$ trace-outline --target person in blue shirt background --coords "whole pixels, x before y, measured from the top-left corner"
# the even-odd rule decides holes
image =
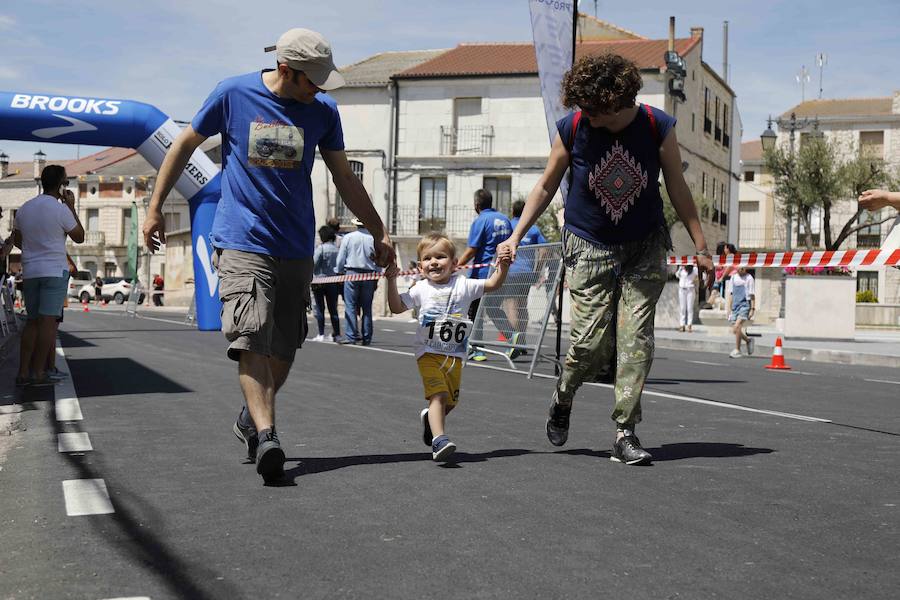
[[[536,253],[529,251],[521,252],[522,247],[530,245],[548,243],[537,225],[532,225],[521,239],[519,243],[519,252],[516,261],[511,265],[505,286],[507,294],[504,300],[504,308],[509,318],[514,332],[510,340],[511,345],[522,344],[526,343],[525,334],[527,330],[529,319],[527,304],[530,287],[538,283],[545,262],[543,249],[539,249]],[[512,211],[511,227],[515,229],[521,217],[525,204],[525,200],[518,200],[513,204]],[[525,353],[524,350],[513,347],[508,352],[508,356],[512,359]]]
[[[471,261],[475,264],[490,263],[495,259],[497,246],[508,238],[512,232],[512,227],[508,218],[493,208],[493,199],[490,192],[480,188],[474,195],[474,208],[478,216],[470,227],[468,246],[459,258],[459,265],[465,265]],[[485,311],[497,328],[507,340],[511,339],[513,329],[501,306],[503,297],[499,294],[485,297]],[[487,278],[491,267],[478,267],[471,270],[470,278],[477,279]],[[486,355],[475,346],[468,358],[480,362],[486,360]],[[474,321],[481,301],[479,298],[470,305],[469,318]],[[470,339],[477,340],[483,337],[482,327],[475,325]]]
[[[339,343],[346,344],[360,344],[366,346],[371,345],[373,332],[373,319],[372,304],[378,281],[373,279],[362,281],[347,281],[343,284],[345,308],[345,317],[346,337]],[[374,260],[374,238],[359,219],[354,219],[353,223],[359,229],[344,236],[337,257],[337,269],[338,273],[359,274],[377,273],[381,270]],[[360,329],[357,315],[359,309],[362,313],[362,320]]]

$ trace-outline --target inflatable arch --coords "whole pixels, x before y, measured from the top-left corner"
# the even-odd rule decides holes
[[[155,107],[144,103],[127,100],[0,92],[0,139],[133,148],[158,170],[168,149],[181,130],[177,124]],[[220,330],[220,303],[218,297],[218,278],[211,266],[212,249],[209,236],[220,192],[220,173],[218,168],[202,151],[196,150],[176,183],[174,188],[188,200],[191,220],[197,325],[200,330]]]

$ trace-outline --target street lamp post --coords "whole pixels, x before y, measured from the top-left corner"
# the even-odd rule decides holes
[[[814,130],[813,135],[820,138],[823,134],[819,129],[819,122],[817,118],[804,118],[798,119],[795,112],[792,112],[789,119],[778,119],[774,121],[780,130],[787,129],[789,134],[789,148],[790,156],[794,158],[795,132],[811,125]],[[773,118],[768,118],[767,128],[760,137],[763,150],[767,152],[775,148],[777,136],[772,129]],[[787,203],[786,210],[785,233],[785,252],[789,252],[792,247],[792,206]],[[783,272],[781,290],[781,299],[779,317],[784,319],[785,309],[785,276]]]

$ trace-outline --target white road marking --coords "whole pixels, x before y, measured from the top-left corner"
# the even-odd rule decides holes
[[[60,453],[75,452],[81,452],[92,451],[93,449],[89,436],[87,432],[78,432],[76,433],[62,433],[58,434],[58,450]]]
[[[709,362],[703,361],[689,360],[685,362],[687,362],[697,364],[715,366],[723,366],[721,367],[728,366],[723,363]]]
[[[415,335],[415,332],[404,331],[403,333],[407,335]]]
[[[57,421],[80,421],[84,419],[79,404],[78,399],[74,397],[68,397],[55,400],[55,413]]]
[[[183,326],[187,331],[195,328],[187,324],[182,321],[145,316],[138,313],[136,318],[143,320],[147,320],[163,322]],[[111,316],[122,317],[123,313],[122,311],[97,311],[92,314],[99,314],[105,316]]]
[[[792,374],[810,376],[815,376],[820,375],[817,373],[805,372],[790,370],[771,369],[767,369],[767,371],[782,373],[787,374]]]
[[[747,407],[728,403],[720,402],[650,390],[645,388],[642,394],[710,406],[787,418],[809,422],[824,423],[831,423],[831,420],[811,416]],[[467,367],[486,369],[522,375],[526,375],[525,372],[507,368],[468,362]],[[368,347],[357,347],[361,350],[381,352],[409,356],[414,356],[415,353],[387,349]],[[612,389],[614,385],[589,382],[583,385]],[[534,377],[549,379],[557,379],[553,375],[534,373]]]
[[[865,379],[865,381],[892,384],[900,385],[900,381],[885,380],[875,379]]]
[[[103,600],[152,600],[148,597],[142,596],[144,597],[121,597],[105,599]]]
[[[81,421],[83,417],[75,390],[73,381],[70,373],[69,377],[62,380],[55,388],[55,413],[57,421]],[[57,346],[56,350],[57,356],[57,366],[61,371],[69,372],[69,370],[64,351],[61,346]]]
[[[396,330],[394,329],[385,328],[381,328],[380,330],[386,332],[396,332]]]
[[[62,481],[67,516],[81,516],[99,514],[109,514],[115,512],[109,497],[104,479],[76,479]]]

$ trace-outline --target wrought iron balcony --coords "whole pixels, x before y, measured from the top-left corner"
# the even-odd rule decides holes
[[[486,125],[482,126],[448,127],[440,126],[440,155],[444,156],[457,155],[472,155],[491,156],[494,134],[493,126]]]

